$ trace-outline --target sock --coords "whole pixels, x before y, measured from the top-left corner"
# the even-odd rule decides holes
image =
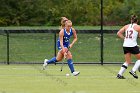
[[[72,59],[68,59],[67,62],[69,67],[71,71],[72,74],[74,72],[74,68],[73,64]]]
[[[122,76],[125,71],[127,68],[128,67],[128,63],[126,61],[122,66],[118,74]]]
[[[140,60],[137,60],[135,64],[132,69],[132,71],[134,71],[135,73],[136,69],[137,71],[140,65]]]
[[[54,63],[56,63],[57,62],[56,57],[54,57],[46,62],[49,64]]]

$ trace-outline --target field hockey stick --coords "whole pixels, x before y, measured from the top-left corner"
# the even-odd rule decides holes
[[[64,54],[64,58],[62,62],[61,69],[60,71],[64,70],[63,69],[63,67],[66,56]],[[68,53],[70,47],[68,47],[68,49],[66,53]]]

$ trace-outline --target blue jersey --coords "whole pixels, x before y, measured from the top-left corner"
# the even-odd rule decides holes
[[[66,32],[66,29],[64,29],[63,44],[63,46],[68,48],[68,47],[70,43],[70,37],[73,35],[72,28],[71,28],[69,33]],[[57,43],[58,50],[61,50],[62,49],[60,43],[60,38],[58,38]]]

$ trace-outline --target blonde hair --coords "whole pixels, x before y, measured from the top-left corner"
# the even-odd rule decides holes
[[[60,29],[63,29],[65,26],[66,21],[67,21],[69,20],[65,17],[61,17],[61,25]]]
[[[71,20],[67,20],[65,23],[65,25],[70,25],[68,24],[72,25],[72,21]]]

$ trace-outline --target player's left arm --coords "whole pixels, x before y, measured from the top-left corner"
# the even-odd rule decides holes
[[[71,44],[69,46],[71,49],[72,47],[77,40],[77,34],[75,29],[73,28],[72,27],[73,35],[73,40]]]

